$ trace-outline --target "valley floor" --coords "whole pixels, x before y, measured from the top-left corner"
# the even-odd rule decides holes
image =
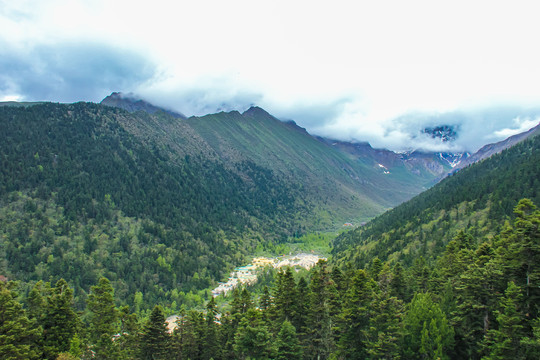
[[[231,274],[227,282],[222,282],[214,289],[211,291],[213,296],[225,295],[236,288],[243,285],[254,285],[257,281],[257,270],[269,266],[275,269],[287,266],[294,268],[303,268],[309,270],[320,260],[327,260],[327,258],[314,254],[300,253],[299,254],[286,256],[286,255],[272,258],[268,257],[255,257],[250,264],[245,266],[236,268]]]

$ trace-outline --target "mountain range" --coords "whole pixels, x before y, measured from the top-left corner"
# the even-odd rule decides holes
[[[342,144],[331,140],[314,137],[293,122],[282,122],[260,108],[253,107],[242,113],[236,111],[219,113],[200,117],[191,117],[180,123],[161,124],[173,142],[183,139],[182,145],[172,144],[179,153],[192,155],[202,153],[223,163],[225,167],[244,161],[251,161],[300,186],[315,210],[323,213],[332,223],[325,222],[323,226],[335,226],[345,221],[364,221],[383,211],[413,196],[431,185],[433,181],[451,169],[451,164],[439,154],[411,153],[406,156],[383,150],[375,150],[360,144]],[[143,101],[114,93],[103,100],[102,104],[119,107],[133,111],[147,112],[148,105],[138,107]],[[165,137],[153,139],[157,142],[167,141]],[[157,108],[152,105],[150,113],[155,113]]]
[[[79,299],[102,274],[111,279],[122,301],[133,302],[136,292],[144,292],[149,304],[165,301],[187,303],[189,291],[206,288],[258,249],[273,251],[277,245],[303,233],[341,228],[344,222],[363,223],[428,189],[458,165],[468,155],[419,152],[397,153],[382,149],[373,149],[368,143],[350,143],[313,136],[293,122],[282,122],[261,108],[253,107],[242,113],[235,111],[186,118],[131,96],[114,93],[99,104],[5,103],[0,106],[0,127],[3,137],[0,147],[0,231],[2,258],[0,274],[26,282],[64,277],[72,283]],[[336,251],[345,251],[356,241],[354,233],[336,242]],[[436,135],[449,129],[433,129]]]

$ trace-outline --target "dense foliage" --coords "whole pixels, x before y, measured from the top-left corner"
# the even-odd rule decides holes
[[[55,282],[62,277],[73,287],[77,307],[82,308],[90,286],[105,275],[113,284],[122,303],[150,309],[157,303],[165,305],[171,303],[191,305],[202,302],[207,295],[196,291],[207,288],[256,251],[278,249],[288,238],[301,236],[308,229],[331,227],[352,216],[366,219],[420,190],[410,177],[404,181],[382,174],[380,170],[355,161],[315,139],[297,126],[281,122],[261,109],[253,108],[243,114],[236,112],[215,114],[201,118],[177,119],[165,113],[126,112],[120,109],[89,103],[63,104],[42,103],[29,106],[0,106],[0,255],[0,275],[32,285],[39,280]],[[137,294],[144,294],[142,302]]]
[[[122,301],[132,304],[137,292],[146,294],[142,306],[151,308],[155,303],[166,302],[189,303],[186,294],[191,290],[207,288],[212,281],[220,280],[226,270],[236,265],[258,245],[269,245],[299,231],[297,215],[302,196],[294,187],[275,176],[273,172],[248,161],[234,163],[227,168],[219,161],[173,151],[162,142],[146,143],[144,138],[126,130],[136,124],[156,127],[145,134],[158,131],[159,125],[146,113],[130,114],[120,110],[93,104],[80,103],[71,105],[43,104],[25,108],[0,106],[0,132],[4,135],[0,147],[0,274],[26,282],[42,280],[54,282],[63,276],[75,289],[77,303],[84,303],[84,296],[101,275],[105,275],[112,280]]]
[[[330,186],[325,181],[304,186],[290,177],[314,173],[313,162],[304,155],[298,168],[287,162],[281,169],[262,166],[263,150],[249,159],[226,146],[216,129],[225,129],[231,120],[238,129],[256,126],[256,108],[245,116],[235,112],[203,119],[178,120],[164,115],[132,114],[99,105],[82,103],[69,105],[45,104],[22,108],[0,107],[0,128],[6,140],[0,143],[0,353],[2,359],[477,359],[540,359],[540,212],[534,204],[539,204],[540,137],[533,138],[479,164],[463,170],[411,201],[375,219],[365,227],[337,236],[332,263],[320,262],[309,274],[270,270],[263,273],[257,287],[236,290],[228,299],[214,299],[204,290],[250,253],[298,248],[311,241],[324,250],[329,237],[312,235],[299,238],[298,244],[280,245],[289,234],[301,235],[303,226],[321,221],[321,206],[331,197],[322,190],[319,206],[309,201],[316,186]],[[188,141],[194,130],[209,138],[204,147]],[[278,141],[252,132],[254,144],[270,142],[284,150]],[[249,143],[235,131],[227,136],[239,149]],[[176,329],[171,332],[164,321],[169,314],[178,314]],[[360,200],[356,195],[332,200],[349,202]],[[328,164],[341,158],[333,153]],[[222,156],[235,158],[225,164]],[[344,189],[353,183],[343,180]]]
[[[404,268],[399,262],[392,266],[375,258],[367,269],[337,268],[330,269],[323,260],[311,271],[308,278],[301,276],[296,279],[290,268],[277,273],[272,289],[256,296],[245,289],[234,291],[227,306],[218,309],[213,297],[207,302],[205,311],[180,310],[174,331],[170,332],[166,325],[163,310],[157,305],[146,318],[114,306],[114,291],[107,279],[102,278],[92,287],[83,318],[78,318],[73,311],[72,292],[62,279],[54,285],[38,283],[29,295],[23,299],[27,310],[22,309],[10,285],[1,283],[0,352],[8,358],[54,358],[60,354],[77,358],[114,359],[431,359],[537,359],[540,355],[540,245],[540,212],[530,200],[524,199],[515,207],[516,220],[491,240],[481,241],[463,232],[450,241],[441,255],[430,265],[420,259],[412,267]],[[8,328],[15,320],[18,324],[15,330]]]

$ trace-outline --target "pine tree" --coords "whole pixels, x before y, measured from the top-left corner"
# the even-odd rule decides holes
[[[297,335],[299,339],[301,346],[305,347],[305,343],[307,336],[308,331],[307,327],[310,311],[310,301],[311,295],[310,290],[306,281],[304,277],[300,277],[297,286],[296,313],[296,317],[294,318],[292,323],[296,330]]]
[[[540,318],[534,319],[536,320],[531,321],[532,333],[530,337],[525,337],[521,339],[521,345],[523,346],[525,354],[527,359],[540,359]]]
[[[169,339],[170,337],[168,333],[164,315],[161,307],[156,305],[153,309],[148,320],[145,325],[141,336],[140,347],[140,358],[146,360],[168,359],[169,355]]]
[[[53,359],[60,353],[69,352],[71,340],[78,333],[80,326],[80,320],[75,312],[73,308],[73,291],[64,279],[60,279],[52,290],[52,295],[48,298],[46,312],[43,321],[43,333],[44,353],[46,358]]]
[[[453,344],[454,332],[447,319],[441,310],[438,304],[434,302],[430,293],[416,293],[403,320],[404,328],[404,336],[402,344],[404,358],[411,359],[448,359],[448,353],[452,350]]]
[[[275,349],[272,339],[272,335],[262,318],[261,312],[255,309],[250,308],[241,321],[235,336],[235,345],[234,347],[238,358],[243,359],[271,359],[274,357]]]
[[[505,292],[504,296],[499,303],[499,309],[496,313],[496,317],[498,324],[498,328],[490,329],[484,341],[484,347],[487,354],[483,359],[489,360],[516,359],[525,359],[524,352],[519,341],[525,336],[524,327],[524,316],[519,307],[521,303],[522,295],[519,288],[512,282],[510,282]]]
[[[371,305],[372,313],[369,321],[368,340],[366,344],[367,352],[370,357],[378,359],[398,359],[400,355],[401,329],[403,313],[403,302],[394,297],[389,298],[382,292],[377,292]]]
[[[235,348],[235,335],[239,325],[246,312],[251,306],[251,300],[248,292],[248,296],[242,294],[238,288],[234,288],[232,295],[231,308],[229,313],[221,319],[222,324],[221,329],[221,336],[224,345],[222,351],[223,355],[225,359],[236,359]]]
[[[117,347],[114,346],[113,337],[118,331],[118,313],[114,303],[114,289],[107,278],[103,277],[99,279],[97,286],[92,286],[87,302],[87,307],[90,312],[90,339],[93,345],[92,350],[94,351],[96,359],[118,359],[118,354]]]
[[[38,359],[40,356],[37,344],[41,331],[41,327],[34,327],[32,323],[27,317],[21,305],[16,299],[16,294],[9,288],[12,286],[0,281],[0,358],[6,360],[17,360]]]
[[[289,321],[285,320],[282,324],[280,330],[278,334],[277,344],[278,346],[276,360],[297,360],[301,359],[301,348],[297,336],[296,329]]]
[[[208,360],[212,358],[218,358],[220,350],[219,334],[217,323],[216,324],[218,312],[215,300],[212,296],[207,305],[206,319],[205,320],[203,355],[202,358]]]
[[[334,329],[335,325],[335,320],[332,315],[334,311],[332,307],[332,297],[334,296],[335,286],[327,269],[327,262],[320,260],[313,269],[310,286],[310,295],[311,293],[309,314],[306,327],[307,331],[305,344],[307,345],[304,351],[306,357],[311,358],[315,358],[326,359],[334,352],[335,348]]]
[[[379,276],[381,272],[383,269],[383,262],[377,257],[375,257],[372,261],[371,265],[369,269],[369,274],[372,279],[377,282],[379,280]]]
[[[265,312],[270,309],[271,305],[272,307],[272,302],[269,291],[268,286],[264,286],[263,290],[263,294],[261,296],[259,304],[259,308],[264,312]]]
[[[352,279],[350,287],[346,294],[342,311],[340,315],[339,328],[340,337],[338,343],[341,354],[348,359],[364,359],[368,357],[367,348],[369,324],[371,307],[371,303],[373,299],[373,281],[364,270],[358,270],[354,278]]]
[[[47,303],[47,298],[51,296],[52,291],[49,283],[43,283],[43,281],[38,281],[33,287],[29,293],[26,300],[28,313],[29,318],[41,323],[44,315],[46,311]]]
[[[473,238],[462,230],[447,244],[447,245],[443,254],[439,257],[437,267],[440,270],[443,282],[450,280],[453,285],[459,278],[460,273],[461,274],[468,264],[472,262],[473,254],[471,250]]]
[[[276,288],[273,301],[276,315],[275,322],[279,324],[286,320],[292,321],[296,316],[296,301],[297,299],[296,284],[290,267],[287,267],[286,270],[278,272],[276,282]]]
[[[389,285],[390,291],[390,295],[396,297],[397,299],[405,301],[408,297],[407,294],[408,290],[407,288],[407,284],[404,272],[403,267],[399,261],[394,266],[392,273],[391,279]]]
[[[202,359],[205,348],[205,338],[206,326],[205,319],[202,313],[193,309],[188,311],[182,323],[182,335],[181,346],[183,358],[190,359]]]
[[[420,256],[419,258],[415,258],[413,265],[411,269],[412,279],[412,288],[413,292],[424,292],[428,291],[429,286],[429,282],[431,270],[430,270],[426,261],[424,257]]]
[[[454,323],[457,357],[475,358],[479,353],[482,340],[492,326],[494,318],[493,312],[498,302],[499,295],[504,289],[500,264],[495,257],[494,252],[489,242],[483,242],[474,252],[472,261],[462,272],[455,284],[455,292],[457,304],[457,309],[452,315],[451,322]]]
[[[540,212],[530,199],[522,199],[515,208],[514,212],[516,216],[513,231],[507,234],[501,245],[503,263],[506,268],[508,273],[515,284],[524,289],[524,308],[531,318],[537,317],[539,313],[540,293],[540,256]]]
[[[139,352],[138,334],[139,326],[136,314],[132,314],[128,306],[119,307],[118,313],[120,324],[120,336],[115,341],[115,345],[119,347],[120,359],[134,359]]]
[[[81,341],[77,333],[73,336],[73,337],[70,342],[70,345],[69,354],[73,356],[74,358],[79,359],[83,356],[83,351]]]

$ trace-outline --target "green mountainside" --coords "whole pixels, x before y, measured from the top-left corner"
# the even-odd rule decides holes
[[[0,130],[4,137],[0,145],[0,236],[2,257],[0,274],[26,282],[39,280],[54,281],[64,276],[73,286],[80,302],[99,276],[106,275],[120,291],[122,301],[133,302],[137,292],[144,292],[148,304],[167,302],[186,303],[189,291],[206,288],[223,277],[226,271],[241,263],[259,246],[270,251],[278,244],[307,232],[339,228],[346,221],[357,222],[364,221],[420,192],[425,187],[425,176],[385,174],[377,165],[362,163],[316,139],[294,124],[281,122],[260,108],[252,108],[244,113],[232,112],[182,119],[158,110],[151,114],[145,111],[129,112],[123,109],[90,103],[61,104],[44,103],[25,106],[0,106]]]
[[[425,169],[416,183],[409,167],[387,151],[370,160],[359,145],[339,144],[345,151],[312,137],[294,124],[280,122],[259,108],[181,120],[159,110],[152,114],[84,103],[64,105],[46,104],[23,107],[0,107],[0,129],[4,137],[0,151],[0,357],[18,359],[421,359],[538,359],[540,355],[540,212],[535,204],[540,203],[540,136],[532,137],[492,157],[461,170],[411,200],[336,238],[331,262],[321,261],[309,271],[263,269],[257,285],[234,290],[228,297],[212,297],[204,291],[234,265],[241,263],[256,247],[270,249],[300,233],[329,225],[355,211],[365,218],[426,181],[435,162],[429,153],[416,158]],[[176,328],[171,332],[165,316],[173,314]],[[391,170],[382,163],[390,157],[397,161]],[[393,196],[390,186],[400,187]]]
[[[468,167],[443,180],[437,185],[395,208],[379,216],[364,226],[343,234],[335,240],[333,252],[336,263],[352,263],[361,268],[376,257],[382,260],[401,261],[410,265],[417,257],[433,258],[443,251],[447,243],[461,230],[465,230],[476,238],[491,238],[505,226],[505,220],[512,220],[514,207],[521,198],[529,198],[536,204],[540,203],[540,136],[535,136],[481,162]]]

